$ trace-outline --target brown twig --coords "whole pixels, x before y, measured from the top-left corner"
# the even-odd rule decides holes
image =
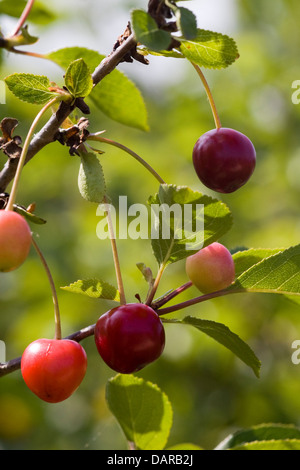
[[[57,112],[51,116],[49,120],[41,130],[35,136],[32,140],[28,149],[25,165],[27,163],[39,152],[47,145],[53,142],[58,131],[61,126],[73,110],[73,106],[69,104],[62,102]],[[93,77],[94,87],[99,84],[101,80],[114,70],[119,64],[122,59],[122,57],[128,53],[136,43],[133,34],[126,40],[119,47],[103,60],[93,73]],[[7,187],[14,177],[17,167],[18,162],[14,159],[8,159],[8,160],[4,167],[0,173],[0,193],[5,192]]]

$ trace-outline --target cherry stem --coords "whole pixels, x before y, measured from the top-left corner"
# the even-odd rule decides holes
[[[177,288],[173,291],[162,298],[152,303],[152,308],[155,310],[159,309],[161,307],[180,294],[189,288],[193,286],[193,283],[190,281],[179,287]]]
[[[23,26],[27,19],[34,4],[34,1],[36,0],[28,0],[28,1],[20,17],[16,27],[13,33],[12,32],[12,36],[16,36],[19,32],[20,30]]]
[[[229,290],[223,289],[225,290],[222,290],[203,295],[189,300],[169,307],[157,310],[157,313],[159,316],[174,312],[202,302],[223,296],[230,295],[228,294],[241,293],[246,291],[243,289]]]
[[[132,450],[134,450],[132,451],[137,450],[135,443],[132,441],[128,441],[128,447],[130,451]]]
[[[5,210],[12,210],[16,199],[17,191],[22,171],[26,158],[31,139],[34,133],[36,127],[39,121],[45,112],[56,102],[61,98],[56,97],[51,100],[43,107],[34,120],[30,128],[25,141],[19,161],[13,184],[8,203]]]
[[[8,51],[10,52],[23,55],[29,56],[42,59],[47,59],[47,57],[46,55],[35,52],[26,51],[15,49],[15,46]]]
[[[212,93],[209,86],[207,81],[202,71],[198,65],[192,62],[191,63],[195,69],[199,76],[202,82],[204,87],[210,104],[214,119],[215,123],[217,129],[220,129],[222,127],[220,119],[217,110],[215,102],[213,98]]]
[[[97,134],[91,134],[88,136],[88,140],[91,140],[100,142],[108,144],[118,148],[124,151],[130,155],[142,164],[161,184],[165,184],[165,182],[157,172],[143,159],[137,154],[133,151],[124,145],[114,141],[100,136],[100,132],[99,134],[95,133]]]
[[[164,260],[163,261],[160,265],[157,275],[151,290],[150,291],[148,295],[145,303],[149,306],[151,305],[157,290],[163,274],[165,269],[166,269],[167,263],[169,259],[171,252],[173,248],[174,241],[173,241],[170,246]]]
[[[33,237],[32,238],[32,243],[45,269],[50,285],[51,288],[54,307],[55,323],[55,339],[60,340],[62,337],[61,326],[60,313],[58,299],[56,290],[53,278],[50,271],[49,267],[42,253]]]
[[[114,232],[113,224],[111,219],[109,206],[106,196],[104,199],[104,203],[106,207],[106,211],[105,209],[108,225],[108,227],[109,235],[111,243],[114,262],[118,286],[118,288],[120,296],[120,301],[121,305],[125,305],[126,304],[126,300],[124,286],[121,271],[119,259],[117,247],[116,240]]]
[[[157,314],[161,316],[168,313],[182,309],[195,304],[230,294],[243,293],[248,292],[243,289],[238,289],[234,290],[223,290],[208,294],[192,299],[189,301],[166,308],[157,310]],[[16,371],[20,369],[21,363],[21,357],[19,357],[9,361],[5,363],[0,363],[0,378]],[[89,337],[94,335],[95,327],[96,324],[92,324],[78,331],[73,333],[64,339],[71,339],[77,342],[79,342]]]
[[[149,293],[147,298],[145,304],[149,306],[151,305],[154,297],[158,288],[160,282],[165,268],[165,264],[163,262],[160,267],[159,269],[156,277],[152,288]]]

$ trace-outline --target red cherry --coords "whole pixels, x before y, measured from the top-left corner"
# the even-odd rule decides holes
[[[26,259],[30,250],[32,239],[31,231],[27,222],[21,215],[13,211],[0,210],[0,271],[7,272],[17,269]]]
[[[235,278],[235,265],[231,254],[226,247],[219,243],[216,242],[200,250],[186,259],[186,272],[189,278],[198,289],[204,294],[213,292],[227,288],[231,285]]]
[[[150,363],[158,359],[164,350],[165,342],[165,333],[164,328],[160,319],[156,312],[151,308],[143,304],[127,304],[115,308],[102,315],[96,324],[95,331],[95,340],[98,351],[102,358],[109,367],[118,372],[126,374],[138,371]]]
[[[85,375],[87,367],[87,357],[85,351],[80,344],[72,340],[58,339],[40,339],[31,343],[25,350],[21,359],[21,372],[24,380],[29,389],[41,399],[49,403],[57,403],[65,400],[71,396],[80,385]]]
[[[218,128],[210,131],[201,136],[196,143],[193,150],[193,161],[195,170],[202,183],[208,188],[221,193],[230,193],[235,191],[245,184],[251,176],[256,166],[256,151],[251,141],[243,134],[235,130],[227,128]]]

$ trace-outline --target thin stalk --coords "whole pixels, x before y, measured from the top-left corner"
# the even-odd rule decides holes
[[[148,295],[145,303],[149,306],[151,305],[158,288],[160,282],[165,269],[166,269],[167,263],[169,259],[171,252],[173,248],[174,241],[173,240],[163,261],[160,265],[156,278],[154,282],[153,286]]]
[[[152,288],[150,291],[145,303],[146,303],[146,305],[150,306],[156,293],[160,282],[166,265],[162,264],[159,269],[155,280]]]
[[[34,133],[36,127],[41,118],[46,111],[56,102],[61,98],[56,97],[51,100],[43,107],[34,120],[30,128],[26,138],[18,164],[17,170],[15,176],[9,200],[5,210],[13,210],[13,206],[15,202],[18,187],[22,171],[26,158],[27,153],[30,143],[32,137]]]
[[[11,52],[18,54],[25,55],[25,56],[29,56],[42,59],[47,59],[47,56],[44,54],[39,54],[41,53],[27,51],[15,49],[15,47],[14,47],[8,51]]]
[[[190,281],[179,287],[177,288],[173,291],[164,297],[156,301],[152,304],[152,308],[156,310],[160,308],[164,305],[183,292],[189,288],[193,286],[193,283]]]
[[[165,182],[161,176],[142,158],[137,154],[133,151],[124,145],[114,141],[100,136],[100,134],[91,134],[88,136],[88,140],[96,141],[108,144],[118,148],[124,151],[130,155],[134,158],[146,168],[161,184],[165,184]]]
[[[62,336],[61,327],[60,313],[58,299],[54,281],[47,263],[42,253],[33,237],[32,238],[32,242],[35,249],[45,269],[49,282],[52,294],[53,303],[54,305],[55,327],[55,339],[60,340]]]
[[[24,9],[12,35],[13,36],[17,35],[23,26],[27,19],[34,4],[34,1],[36,0],[28,0],[28,1]]]
[[[191,63],[195,69],[199,76],[202,82],[204,87],[210,104],[214,119],[215,123],[217,129],[220,129],[222,127],[220,119],[217,110],[216,105],[211,92],[210,88],[206,79],[202,71],[199,66],[192,62]]]
[[[109,235],[111,243],[112,250],[117,280],[118,288],[120,295],[120,301],[121,305],[125,305],[126,304],[126,300],[124,286],[121,271],[119,259],[117,247],[114,231],[113,225],[110,214],[109,206],[105,197],[104,199],[104,203],[107,207],[106,214],[108,226]]]
[[[207,294],[197,297],[181,303],[165,308],[156,310],[159,316],[174,312],[202,302],[223,296],[225,296],[231,294],[241,293],[245,293],[245,289],[238,289],[234,290],[222,290]]]

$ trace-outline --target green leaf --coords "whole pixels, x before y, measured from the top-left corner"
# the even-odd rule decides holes
[[[140,91],[132,81],[121,72],[119,70],[115,70],[105,77],[93,90],[89,96],[89,98],[94,104],[98,108],[106,115],[110,118],[122,124],[145,131],[149,131],[148,119],[148,115],[145,103]]]
[[[187,257],[202,248],[217,240],[231,228],[232,224],[232,217],[228,208],[224,203],[183,186],[169,185],[165,184],[160,186],[159,191],[156,195],[149,198],[148,203],[151,207],[152,216],[154,215],[155,223],[154,230],[152,227],[151,242],[153,251],[159,265],[167,265]]]
[[[269,423],[271,424],[263,424],[251,427],[251,428],[240,430],[232,434],[227,437],[217,446],[215,450],[226,450],[234,448],[244,444],[255,443],[261,441],[265,442],[279,440],[289,440],[300,439],[300,430],[293,425],[277,424]]]
[[[46,224],[46,220],[30,212],[29,212],[24,208],[23,207],[16,204],[14,206],[14,211],[18,213],[28,220],[28,221],[38,225],[41,225]]]
[[[88,279],[84,280],[79,280],[69,285],[70,286],[61,287],[61,289],[72,293],[81,294],[92,298],[110,300],[118,302],[120,301],[119,291],[113,286],[108,283],[98,279]]]
[[[97,203],[102,203],[106,192],[106,185],[103,171],[102,166],[96,154],[91,152],[86,153],[81,153],[81,161],[78,178],[78,185],[79,191],[82,197],[86,200],[90,202]]]
[[[88,99],[91,102],[107,116],[113,120],[125,125],[146,131],[149,130],[147,109],[143,98],[140,92],[133,82],[120,71],[116,69],[105,77],[91,92]],[[92,73],[105,57],[96,51],[80,47],[72,47],[58,50],[47,55],[48,59],[56,63],[65,70],[73,60],[82,58]]]
[[[191,40],[196,38],[197,34],[197,21],[196,17],[193,12],[186,8],[182,7],[176,9],[176,13],[175,14],[177,21],[178,28],[179,28],[181,32],[183,37],[187,40]]]
[[[274,451],[285,451],[300,450],[300,440],[294,439],[286,440],[273,440],[253,442],[238,446],[231,449],[232,450],[237,450],[239,451],[244,450],[261,451],[265,450]]]
[[[82,47],[66,47],[58,50],[47,54],[46,57],[50,60],[54,62],[62,68],[66,70],[71,63],[72,62],[79,59],[83,59],[89,68],[90,72],[93,72],[100,63],[105,56],[101,55],[96,51]]]
[[[38,2],[40,1],[35,1],[29,16],[29,21],[34,23],[41,24],[48,24],[52,21],[54,21],[57,17],[53,11],[53,7],[51,4],[51,8],[47,8],[44,3]],[[0,14],[4,14],[16,18],[20,17],[27,3],[27,0],[2,0],[0,3]]]
[[[217,69],[224,68],[232,64],[239,56],[238,50],[235,41],[231,38],[222,34],[200,29],[198,29],[196,38],[192,40],[186,40],[183,38],[177,38],[181,43],[180,50],[185,57],[190,61],[198,65],[203,67]]]
[[[167,448],[166,450],[170,451],[171,450],[204,450],[204,449],[200,447],[195,444],[191,443],[181,443]]]
[[[141,272],[144,278],[149,285],[152,286],[154,282],[154,278],[153,275],[152,270],[143,263],[137,263],[137,267]]]
[[[163,319],[163,323],[172,323],[190,325],[196,328],[210,337],[228,349],[253,370],[254,374],[259,377],[261,363],[252,350],[239,336],[231,331],[228,327],[221,323],[220,323],[188,316],[180,320],[176,319]]]
[[[150,49],[156,51],[167,49],[171,43],[172,39],[170,34],[166,31],[159,29],[155,20],[144,10],[137,9],[132,11],[131,16],[131,20],[132,28],[134,32],[136,40]]]
[[[300,245],[298,245],[281,251],[266,258],[255,264],[238,276],[236,280],[227,290],[238,291],[244,290],[248,292],[258,292],[273,293],[291,295],[300,295]]]
[[[16,35],[8,38],[6,40],[7,45],[6,47],[7,49],[11,49],[20,46],[27,45],[31,45],[37,42],[38,41],[38,37],[33,36],[29,34],[27,26],[26,26],[22,28],[21,28],[20,32]]]
[[[49,80],[46,76],[39,76],[31,74],[21,73],[15,73],[3,79],[11,92],[18,98],[23,101],[28,102],[32,104],[36,104],[41,105],[46,103],[55,96],[59,96],[59,94],[54,92],[48,91],[51,84]]]
[[[172,419],[173,415],[172,408],[167,396],[154,384],[132,375],[117,375],[108,382],[106,390],[106,397],[109,408],[119,423],[128,441],[134,443],[137,450],[162,450],[166,445],[172,424]]]
[[[260,262],[264,259],[277,253],[283,250],[281,249],[256,249],[252,248],[250,249],[236,252],[233,256],[233,258],[235,265],[235,271],[237,277],[247,270],[251,267]]]
[[[166,51],[164,50],[157,52],[158,51],[153,51],[144,47],[141,47],[141,51],[144,51],[154,56],[160,56],[183,59],[185,58],[179,51],[174,49],[170,51]]]
[[[65,75],[65,84],[68,90],[72,95],[73,97],[78,98],[80,97],[83,98],[89,95],[93,87],[93,82],[91,74],[89,70],[88,66],[82,58],[72,61],[68,68]]]

